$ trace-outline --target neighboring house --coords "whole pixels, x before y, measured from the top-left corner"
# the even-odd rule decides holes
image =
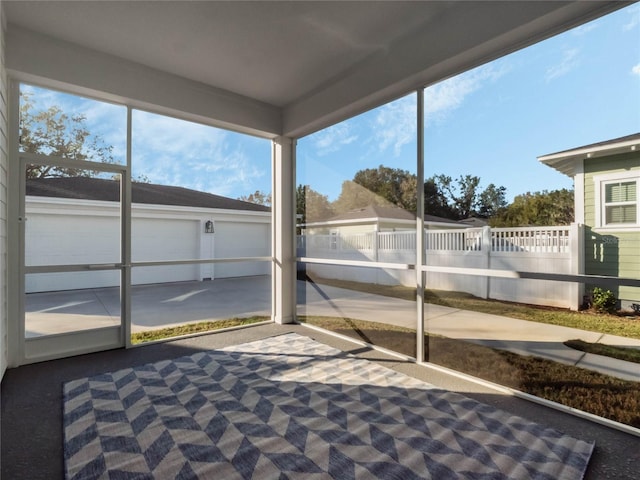
[[[575,221],[585,225],[585,254],[584,273],[589,274],[633,278],[640,278],[640,210],[639,206],[640,176],[640,133],[538,157],[539,161],[574,179],[575,197]],[[640,302],[640,288],[622,286],[614,292],[624,307]]]
[[[414,264],[416,259],[416,215],[399,207],[371,205],[334,216],[328,219],[300,225],[302,234],[298,238],[297,256],[311,258],[331,258],[350,261],[361,261],[402,264]],[[318,265],[313,263],[305,265],[306,272],[322,277],[392,285],[415,285],[415,271],[411,269],[364,268],[358,267]],[[464,251],[470,224],[426,214],[424,218],[425,229],[428,233],[424,240],[434,249],[441,243],[449,248],[457,247]],[[474,237],[471,241],[475,242],[482,229],[475,229]]]
[[[300,225],[303,233],[308,235],[321,234],[327,235],[334,232],[343,235],[374,232],[389,232],[410,230],[415,232],[416,224],[416,218],[414,214],[396,206],[388,206],[370,205],[368,206],[337,215],[327,219]],[[425,215],[425,228],[435,228],[439,229],[454,228],[464,228],[468,226],[464,223],[431,215]]]
[[[267,207],[185,188],[132,182],[132,262],[210,259],[271,256],[270,231],[271,213]],[[27,179],[26,187],[25,265],[56,265],[120,263],[120,182],[112,180],[84,177]],[[217,264],[191,264],[132,268],[133,284],[157,283],[269,274],[269,262],[234,262]],[[119,286],[119,272],[98,270],[86,272],[30,274],[26,276],[26,292],[31,292]]]
[[[348,251],[352,260],[397,261],[401,254],[404,262],[405,250],[415,248],[415,238],[416,218],[414,214],[396,206],[369,205],[322,220],[299,225],[301,235],[298,236],[298,256],[331,256],[341,250],[343,256]],[[449,230],[468,228],[463,223],[431,215],[425,215],[425,229]]]

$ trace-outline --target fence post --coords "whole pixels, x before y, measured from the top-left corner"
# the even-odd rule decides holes
[[[374,256],[374,261],[377,262],[379,261],[379,233],[380,233],[376,227],[376,230],[372,233],[373,237],[372,242],[373,240]]]
[[[585,256],[584,225],[579,223],[571,223],[569,230],[569,242],[570,268],[571,274],[584,274]],[[571,294],[570,310],[579,310],[583,302],[583,297],[585,290],[585,283],[572,282],[570,290]]]
[[[491,259],[492,247],[491,228],[486,225],[482,227],[481,248],[484,258],[484,263],[483,267],[487,269],[491,269]],[[488,276],[484,277],[485,284],[482,290],[483,294],[483,298],[488,299],[491,295],[491,278]]]

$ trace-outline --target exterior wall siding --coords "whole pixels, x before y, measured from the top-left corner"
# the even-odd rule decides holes
[[[640,177],[640,152],[632,152],[609,157],[605,157],[594,159],[586,159],[584,164],[585,220],[587,227],[585,234],[585,273],[595,275],[607,275],[634,278],[640,278],[640,228],[631,231],[617,230],[610,228],[602,229],[596,228],[596,210],[600,207],[596,205],[596,185],[594,178],[605,173],[637,171]],[[640,288],[626,287],[621,287],[614,292],[622,302],[623,306],[633,303],[640,303]]]
[[[8,343],[7,336],[8,327],[7,296],[7,209],[8,131],[8,114],[7,110],[8,84],[5,66],[5,19],[3,10],[4,6],[0,2],[0,380],[4,374],[7,364]]]

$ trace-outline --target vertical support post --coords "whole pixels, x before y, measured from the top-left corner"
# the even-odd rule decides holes
[[[584,274],[585,256],[584,225],[579,223],[573,223],[570,225],[569,236],[570,274],[579,275]],[[571,301],[570,310],[578,310],[582,304],[583,297],[585,293],[585,284],[581,283],[573,282],[570,290],[571,294]]]
[[[283,324],[295,322],[296,295],[295,216],[295,140],[287,137],[277,137],[272,142],[273,149],[272,154],[272,249],[273,253],[272,272],[272,318],[276,323]]]
[[[123,338],[123,345],[127,348],[131,348],[131,264],[132,260],[131,255],[131,183],[132,161],[132,108],[127,105],[127,127],[126,150],[126,168],[123,173],[121,180],[121,197],[120,201],[121,213],[121,281],[120,285],[121,313],[121,327]]]
[[[425,362],[429,361],[428,343],[425,346],[425,322],[424,313],[425,307],[424,303],[425,299],[424,293],[425,289],[425,272],[421,269],[425,263],[424,232],[424,111],[424,88],[417,89],[417,115],[416,119],[417,131],[416,173],[417,181],[416,196],[417,194],[416,219],[416,259],[415,263],[416,281],[416,354],[417,362]]]
[[[25,282],[24,269],[24,213],[24,195],[22,191],[23,178],[24,174],[19,157],[19,107],[20,83],[15,80],[9,80],[8,127],[8,137],[9,151],[8,155],[7,206],[7,278],[10,279],[7,284],[7,367],[17,367],[24,361],[25,326],[24,305]]]
[[[480,268],[491,269],[492,241],[491,229],[489,226],[482,226],[481,251],[483,254],[484,265]],[[482,290],[483,296],[482,298],[488,299],[491,295],[491,276],[484,276],[485,284]]]

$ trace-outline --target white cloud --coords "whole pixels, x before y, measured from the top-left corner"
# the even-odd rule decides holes
[[[442,121],[452,112],[461,106],[468,96],[488,83],[496,81],[510,70],[510,65],[505,61],[498,61],[487,65],[479,67],[434,85],[425,90],[425,117],[427,123]],[[416,100],[415,95],[409,95],[396,101],[380,107],[374,121],[378,148],[382,151],[393,147],[394,155],[398,156],[403,146],[416,139]]]
[[[579,66],[580,62],[578,57],[580,52],[578,48],[572,48],[570,49],[565,49],[562,53],[562,57],[558,64],[548,67],[545,74],[545,78],[547,82],[551,81],[567,74],[574,69]]]
[[[632,66],[631,72],[632,74],[640,76],[640,64],[638,64],[633,67]]]
[[[375,117],[374,122],[375,136],[378,142],[378,147],[380,151],[385,151],[392,146],[395,156],[399,155],[403,146],[415,140],[416,138],[416,95],[409,95],[393,102],[387,104],[379,108]]]
[[[358,139],[358,135],[352,132],[351,122],[345,121],[327,128],[313,135],[312,141],[318,155],[322,156],[340,150],[343,146],[351,144]]]
[[[572,29],[571,32],[573,35],[580,36],[586,34],[590,32],[598,27],[598,24],[594,22],[591,22]]]
[[[623,31],[629,31],[637,27],[640,23],[640,6],[636,6],[627,10],[630,17],[627,23],[623,24]]]
[[[505,61],[499,61],[479,67],[429,87],[425,91],[425,120],[427,124],[444,120],[455,110],[461,106],[469,95],[478,90],[488,83],[494,82],[510,71],[510,65]],[[378,148],[381,152],[393,147],[394,156],[399,155],[403,146],[408,144],[416,139],[416,95],[409,95],[396,101],[385,105],[379,108],[374,120],[374,126],[378,143]]]
[[[29,95],[29,99],[36,112],[47,110],[52,107],[59,107],[61,111],[70,117],[82,115],[85,119],[83,123],[91,136],[99,136],[105,144],[113,147],[112,156],[117,163],[122,164],[126,163],[126,108],[121,106],[42,88],[22,84],[21,91]]]
[[[445,119],[452,112],[460,107],[468,96],[481,88],[488,83],[494,82],[510,71],[511,67],[506,61],[492,63],[479,67],[429,87],[425,92],[425,114],[427,123],[439,122]]]
[[[234,197],[263,188],[266,179],[270,178],[270,165],[269,148],[264,148],[265,157],[254,153],[260,148],[254,148],[260,140],[212,127],[136,110],[133,114],[133,178],[144,176],[152,183],[179,186]],[[45,110],[54,105],[58,106],[68,115],[85,115],[85,123],[89,131],[100,136],[108,146],[112,144],[114,157],[118,163],[126,163],[126,111],[125,107],[31,86],[23,85],[22,90],[31,94],[31,100],[38,110]]]
[[[260,159],[251,158],[244,150],[241,139],[237,141],[234,134],[220,129],[143,112],[135,112],[133,128],[134,147],[133,154],[134,176],[145,175],[153,183],[181,186],[225,196],[237,196],[237,192],[256,191],[255,182],[269,175],[270,165],[268,161],[261,165]]]

